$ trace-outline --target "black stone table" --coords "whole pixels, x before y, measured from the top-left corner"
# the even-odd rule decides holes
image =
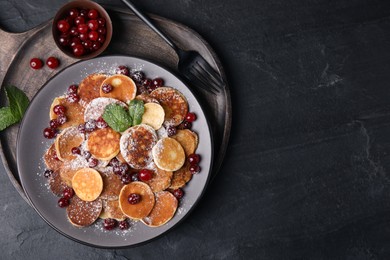
[[[234,113],[231,141],[223,167],[209,187],[201,202],[186,221],[164,236],[140,247],[117,250],[98,249],[82,245],[64,237],[49,227],[17,193],[8,179],[2,166],[0,170],[0,259],[335,259],[388,259],[390,255],[390,2],[373,0],[304,0],[298,1],[276,0],[215,0],[211,1],[191,0],[176,0],[154,1],[133,1],[143,9],[187,25],[201,34],[215,50],[225,66],[231,87]],[[63,2],[59,0],[0,1],[0,27],[10,31],[21,31],[29,29],[51,18]],[[107,1],[99,2],[125,8],[119,0]]]

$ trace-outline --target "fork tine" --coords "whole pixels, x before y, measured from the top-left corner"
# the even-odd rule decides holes
[[[221,77],[209,64],[209,63],[202,59],[203,60],[198,60],[196,63],[201,67],[203,71],[209,75],[219,89],[222,89],[224,84],[224,83]]]
[[[208,92],[210,92],[214,94],[217,94],[216,90],[214,88],[210,88],[210,86],[208,83],[208,81],[203,78],[199,77],[199,73],[194,67],[190,67],[192,68],[188,70],[187,76],[189,79],[189,80],[193,82],[195,86],[199,87]]]
[[[211,92],[215,94],[219,93],[219,89],[215,86],[214,81],[213,83],[207,73],[206,75],[200,66],[193,66],[192,69],[193,69],[192,74],[196,77],[197,77],[199,81],[201,81],[203,85],[207,88],[209,92]]]

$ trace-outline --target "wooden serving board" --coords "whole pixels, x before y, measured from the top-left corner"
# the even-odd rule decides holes
[[[78,61],[65,55],[56,47],[51,34],[51,20],[26,32],[14,34],[0,30],[0,79],[1,83],[0,96],[0,106],[6,105],[6,99],[3,88],[8,85],[13,85],[23,90],[31,99],[44,84],[49,79],[66,67]],[[107,8],[113,23],[113,38],[108,48],[102,55],[117,54],[135,56],[152,61],[177,73],[178,58],[174,51],[157,35],[131,12]],[[193,86],[188,82],[189,86],[194,90],[208,115],[213,133],[214,143],[214,161],[212,173],[212,179],[219,170],[226,152],[231,126],[231,104],[229,88],[225,88],[224,92],[218,95],[213,95]],[[191,29],[181,24],[155,15],[150,15],[154,22],[174,40],[178,46],[187,49],[197,50],[221,75],[226,80],[223,68],[218,58],[207,42]],[[28,202],[19,180],[16,163],[16,147],[19,124],[0,132],[0,156],[10,180],[21,196]],[[50,56],[59,57],[61,64],[59,69],[51,70],[46,66],[39,70],[30,69],[29,62],[31,58],[38,57],[44,60]]]

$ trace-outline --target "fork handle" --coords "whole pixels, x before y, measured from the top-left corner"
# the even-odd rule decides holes
[[[169,45],[176,51],[174,52],[178,52],[179,50],[175,43],[169,38],[159,29],[156,27],[150,19],[149,17],[148,17],[139,10],[131,1],[127,0],[122,0],[122,2],[130,8],[140,19],[144,22],[155,32]]]

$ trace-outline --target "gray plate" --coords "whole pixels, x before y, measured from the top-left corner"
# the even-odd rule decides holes
[[[63,70],[49,81],[45,85],[36,95],[32,101],[25,115],[19,131],[17,145],[17,165],[23,188],[32,205],[41,217],[51,226],[62,234],[79,242],[90,245],[101,247],[120,247],[131,246],[146,242],[161,235],[171,229],[188,215],[200,198],[206,187],[212,166],[213,148],[212,138],[208,122],[201,106],[193,94],[181,80],[169,71],[153,63],[138,58],[123,56],[107,56],[79,62]],[[119,65],[126,65],[133,69],[142,69],[148,78],[163,77],[166,86],[174,87],[180,91],[187,97],[190,110],[196,113],[198,118],[193,124],[192,130],[199,134],[199,145],[197,151],[202,159],[200,163],[201,173],[195,175],[184,189],[185,194],[173,219],[163,226],[156,228],[148,227],[139,222],[133,223],[128,231],[106,231],[101,229],[102,221],[98,222],[89,227],[81,228],[74,227],[67,219],[66,210],[57,206],[58,197],[53,195],[47,186],[47,179],[42,176],[45,168],[42,156],[53,141],[45,139],[42,134],[44,128],[48,126],[50,105],[53,99],[65,93],[69,85],[78,83],[89,74],[99,72],[111,73]]]

